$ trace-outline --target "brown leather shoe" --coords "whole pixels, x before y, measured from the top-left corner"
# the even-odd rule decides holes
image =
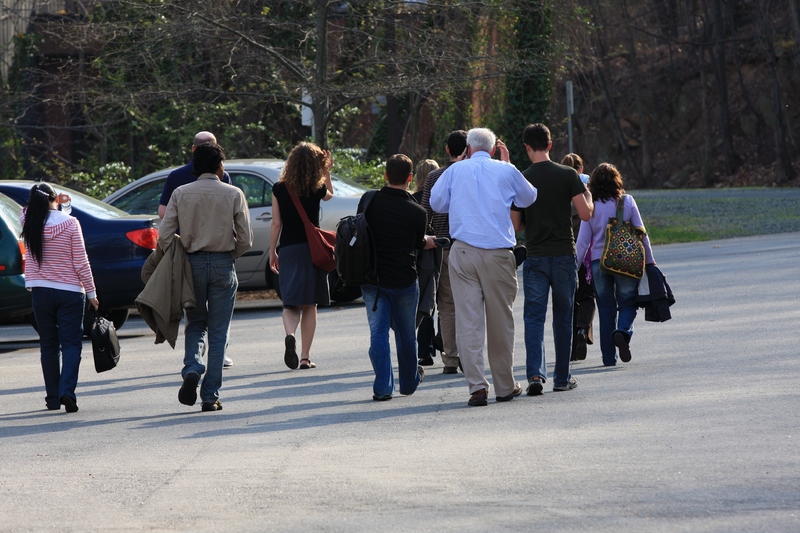
[[[472,394],[468,402],[468,406],[486,406],[488,403],[488,394],[486,389],[481,389]]]
[[[521,394],[521,387],[519,383],[515,383],[514,389],[511,394],[504,396],[497,396],[496,399],[497,402],[507,402],[512,400]]]

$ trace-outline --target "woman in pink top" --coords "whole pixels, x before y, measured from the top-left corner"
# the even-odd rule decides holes
[[[638,208],[633,198],[625,194],[621,173],[610,163],[601,163],[592,173],[588,186],[595,206],[592,219],[582,222],[576,245],[578,265],[582,263],[586,254],[590,253],[592,269],[592,281],[595,291],[600,327],[600,344],[604,366],[616,366],[617,352],[619,348],[619,357],[624,363],[631,360],[630,342],[633,332],[633,325],[637,312],[638,280],[610,274],[599,270],[599,259],[602,255],[606,227],[609,218],[616,218],[617,200],[625,195],[623,214],[623,221],[631,222],[634,227],[644,227]],[[645,235],[644,240],[646,263],[655,263],[650,245],[649,238]]]
[[[63,403],[67,412],[78,412],[75,393],[81,356],[85,302],[87,295],[91,304],[96,310],[99,304],[79,222],[74,218],[60,212],[55,190],[48,183],[38,183],[31,188],[27,207],[22,210],[20,217],[23,227],[23,237],[26,247],[25,267],[26,287],[31,290],[33,310],[40,339],[41,362],[45,384],[47,409],[58,410]]]

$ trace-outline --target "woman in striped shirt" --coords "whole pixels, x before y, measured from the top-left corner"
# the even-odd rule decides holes
[[[81,356],[85,301],[87,297],[95,310],[99,307],[92,274],[85,248],[81,227],[78,220],[58,210],[58,197],[52,186],[46,183],[38,183],[31,188],[27,207],[23,208],[20,217],[23,227],[23,237],[26,247],[25,268],[26,288],[31,289],[33,310],[40,339],[41,362],[46,390],[46,407],[51,410],[59,410],[62,403],[68,413],[78,411],[75,393]]]

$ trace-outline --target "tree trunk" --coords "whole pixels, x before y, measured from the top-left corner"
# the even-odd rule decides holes
[[[795,43],[800,43],[800,2],[797,0],[788,0],[789,2],[790,12],[792,27],[794,35]],[[795,64],[800,63],[800,54],[795,54]]]
[[[328,0],[316,0],[316,44],[315,67],[315,81],[313,90],[309,91],[312,97],[312,108],[314,116],[315,142],[321,149],[328,150],[327,124],[329,119],[329,102],[324,90],[327,79],[327,67],[328,61],[327,48]]]
[[[652,186],[651,178],[652,168],[652,159],[650,151],[647,120],[648,118],[643,92],[639,83],[633,84],[636,107],[639,120],[639,128],[641,156],[641,170],[642,182],[639,186]],[[623,13],[625,17],[626,27],[625,41],[628,54],[629,61],[635,80],[642,80],[643,77],[640,72],[638,57],[636,51],[636,44],[632,30],[632,24],[629,15],[627,1],[622,4]]]
[[[769,3],[761,0],[756,7],[758,11],[758,15],[764,47],[765,57],[767,64],[771,83],[772,103],[774,118],[773,136],[775,144],[777,165],[776,172],[776,182],[780,184],[795,178],[796,174],[792,166],[786,139],[786,118],[784,112],[784,107],[781,100],[781,89],[775,61],[775,52],[773,42],[775,36],[769,20]]]
[[[726,174],[733,174],[741,164],[741,160],[734,150],[730,122],[730,110],[728,98],[724,35],[724,22],[722,0],[712,0],[713,20],[714,50],[712,59],[718,94],[719,110],[719,125],[723,151],[725,170]]]
[[[702,43],[693,47],[694,54],[697,58],[697,64],[699,65],[700,85],[700,93],[701,115],[703,127],[703,154],[702,163],[703,173],[706,178],[709,175],[711,167],[711,148],[710,144],[711,132],[710,120],[707,102],[707,89],[705,51],[705,47]],[[686,10],[687,24],[690,41],[694,43],[705,42],[705,39],[699,39],[697,28],[696,14],[694,9],[695,5],[693,0],[686,0],[685,6]]]
[[[616,107],[605,76],[603,67],[608,61],[605,44],[602,33],[599,29],[594,35],[599,53],[599,60],[602,62],[603,66],[596,64],[594,69],[597,80],[600,86],[612,120],[612,130],[620,151],[626,159],[631,170],[634,174],[634,177],[638,182],[640,179],[638,167],[634,162],[624,137],[616,110]],[[601,8],[598,1],[594,1],[594,17],[597,28],[604,28],[604,23]]]
[[[387,97],[387,105],[386,109],[387,119],[387,135],[386,158],[399,152],[401,141],[402,141],[399,121],[399,104],[397,96],[390,93]],[[397,48],[395,43],[396,35],[396,13],[392,9],[388,14],[386,24],[386,40],[392,52],[392,57]],[[386,69],[395,70],[394,65],[387,65]]]

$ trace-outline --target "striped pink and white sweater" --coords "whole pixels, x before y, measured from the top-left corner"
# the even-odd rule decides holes
[[[45,224],[42,260],[41,264],[36,261],[29,249],[26,250],[25,265],[25,288],[44,287],[76,292],[86,293],[88,298],[96,298],[96,291],[92,273],[86,252],[80,222],[75,218],[64,214],[59,211],[51,210]],[[19,218],[24,225],[26,211],[24,208]]]

